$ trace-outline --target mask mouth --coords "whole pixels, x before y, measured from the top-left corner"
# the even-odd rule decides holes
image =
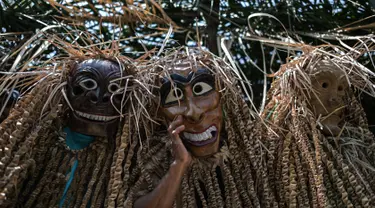
[[[106,122],[114,120],[118,118],[120,116],[107,116],[91,114],[85,113],[78,111],[74,111],[74,113],[78,116],[89,120],[96,121],[102,121]]]
[[[336,105],[336,106],[329,108],[327,108],[327,109],[329,113],[326,113],[328,112],[324,110],[323,114],[322,112],[321,115],[322,113],[322,118],[327,119],[327,118],[332,119],[334,118],[339,119],[342,117],[344,111],[343,111],[345,107],[346,106],[340,105]]]
[[[204,146],[211,143],[215,142],[217,138],[218,133],[217,132],[218,130],[216,126],[213,125],[211,126],[202,132],[200,133],[183,132],[183,139],[191,144],[195,146]]]

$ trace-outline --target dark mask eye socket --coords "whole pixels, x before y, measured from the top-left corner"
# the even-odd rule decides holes
[[[211,74],[201,74],[197,76],[191,81],[191,84],[194,95],[199,96],[204,95],[211,92],[211,91],[216,89],[215,82],[215,77]]]
[[[184,96],[184,93],[182,89],[178,87],[173,87],[175,88],[170,89],[169,93],[167,95],[164,100],[164,105],[170,105],[179,101],[180,100],[182,100]]]
[[[180,101],[184,99],[184,85],[183,85],[179,83],[173,83],[173,84],[169,81],[166,82],[166,83],[161,86],[159,90],[161,101],[161,105],[163,106],[172,105],[176,103],[180,100]]]
[[[91,90],[96,89],[98,85],[96,81],[94,79],[88,78],[86,79],[85,79],[79,82],[79,85],[85,90]]]
[[[321,85],[321,87],[325,89],[329,88],[330,85],[329,82],[322,82]]]
[[[214,89],[210,84],[202,81],[203,82],[196,82],[193,86],[193,91],[194,95],[199,96],[206,94],[210,92]]]
[[[117,83],[110,83],[108,86],[108,91],[113,94],[118,94],[123,92],[124,88],[123,88]]]
[[[78,96],[76,95],[81,95],[84,91],[82,87],[79,85],[78,86],[74,86],[72,89],[72,91],[73,95]]]

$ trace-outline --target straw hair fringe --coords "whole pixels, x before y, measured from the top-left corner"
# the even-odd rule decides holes
[[[204,207],[275,207],[276,199],[269,182],[264,155],[264,150],[260,140],[263,127],[253,120],[255,116],[251,110],[243,100],[238,85],[242,80],[223,60],[206,51],[198,49],[181,48],[165,52],[165,55],[154,61],[154,67],[146,64],[140,67],[139,73],[143,83],[151,88],[147,91],[154,92],[148,107],[151,112],[158,112],[159,100],[154,98],[158,83],[159,77],[169,77],[171,68],[177,63],[183,62],[190,65],[194,71],[198,65],[205,67],[215,76],[217,89],[221,94],[221,103],[224,113],[224,127],[227,135],[223,140],[223,145],[219,152],[208,158],[193,158],[193,163],[183,177],[179,194],[181,201],[176,200],[173,206],[191,207],[199,203]],[[132,207],[134,202],[140,197],[155,189],[158,184],[155,176],[164,176],[173,160],[169,138],[163,133],[156,130],[164,127],[155,125],[153,135],[144,139],[142,143],[148,145],[138,149],[136,166],[129,182],[129,193],[125,201],[124,207]],[[155,121],[162,123],[164,119],[158,115],[154,114]]]
[[[311,96],[315,96],[312,91],[310,76],[314,72],[316,64],[324,60],[338,67],[347,77],[349,82],[353,88],[371,93],[370,89],[366,88],[370,75],[365,71],[361,70],[358,63],[353,62],[351,67],[347,60],[353,60],[344,56],[335,55],[331,52],[323,53],[320,48],[304,54],[299,58],[284,66],[275,74],[276,78],[267,94],[268,103],[262,116],[269,121],[270,125],[279,137],[272,137],[264,139],[270,150],[267,157],[267,168],[271,173],[270,180],[279,192],[275,192],[280,207],[374,207],[374,181],[370,179],[369,174],[374,174],[374,149],[370,147],[375,144],[374,136],[369,132],[364,112],[358,101],[350,90],[347,94],[345,114],[345,123],[342,134],[337,138],[324,136],[317,128],[317,120],[309,106],[309,100]],[[269,131],[268,135],[273,135]]]

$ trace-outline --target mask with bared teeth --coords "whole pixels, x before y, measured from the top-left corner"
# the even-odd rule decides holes
[[[82,134],[94,136],[100,136],[104,137],[112,135],[116,132],[119,121],[119,111],[121,111],[121,103],[122,101],[126,100],[126,94],[125,90],[131,86],[129,79],[120,79],[122,74],[123,77],[127,75],[125,71],[121,72],[120,67],[118,63],[110,60],[106,60],[90,59],[74,65],[71,70],[68,77],[67,92],[69,102],[73,110],[68,119],[68,126],[74,131]]]
[[[222,126],[222,111],[220,101],[221,96],[217,89],[217,84],[214,75],[211,74],[209,70],[202,66],[193,69],[189,63],[182,63],[175,65],[173,69],[169,70],[170,77],[164,77],[161,81],[162,85],[160,89],[161,103],[161,112],[166,119],[168,124],[172,122],[177,116],[181,115],[183,119],[183,125],[185,125],[185,129],[180,135],[181,138],[188,150],[196,157],[202,157],[211,155],[218,152],[219,147],[220,133]]]

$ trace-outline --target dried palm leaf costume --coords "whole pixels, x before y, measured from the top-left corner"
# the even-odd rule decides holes
[[[32,91],[24,96],[16,105],[8,117],[0,126],[0,141],[1,145],[0,156],[0,207],[113,207],[120,191],[124,189],[123,177],[126,149],[131,137],[137,138],[139,131],[135,130],[134,114],[138,108],[137,102],[132,102],[135,93],[134,73],[130,66],[130,60],[123,56],[118,55],[116,50],[109,48],[101,51],[97,48],[73,46],[61,40],[57,45],[62,47],[68,55],[57,57],[51,70],[47,62],[43,69],[51,73],[41,73]]]
[[[262,159],[262,150],[259,138],[258,124],[254,123],[250,109],[243,100],[243,96],[238,85],[240,81],[234,70],[221,59],[206,51],[195,49],[180,48],[169,52],[159,60],[145,67],[154,69],[142,73],[146,74],[149,81],[158,88],[158,98],[150,112],[160,112],[155,120],[164,122],[164,129],[176,113],[181,115],[191,123],[185,123],[186,130],[179,135],[193,158],[192,163],[183,177],[181,185],[174,202],[174,207],[270,207],[275,204],[275,200],[270,189]],[[136,164],[130,175],[131,187],[124,207],[132,207],[134,202],[139,198],[154,190],[166,173],[174,159],[171,152],[171,140],[165,131],[156,131],[153,135],[143,142],[143,147],[136,150],[137,157]],[[200,110],[200,117],[192,118]],[[195,100],[193,105],[189,104],[187,100]]]
[[[273,129],[277,134],[269,132],[266,138],[270,153],[267,159],[271,184],[275,191],[280,207],[375,207],[374,161],[375,141],[373,136],[368,129],[365,114],[352,89],[359,91],[359,89],[372,93],[369,70],[361,65],[348,55],[340,55],[323,48],[314,48],[300,57],[283,66],[275,75],[276,79],[267,95],[269,100],[264,114],[265,118],[275,125]]]

